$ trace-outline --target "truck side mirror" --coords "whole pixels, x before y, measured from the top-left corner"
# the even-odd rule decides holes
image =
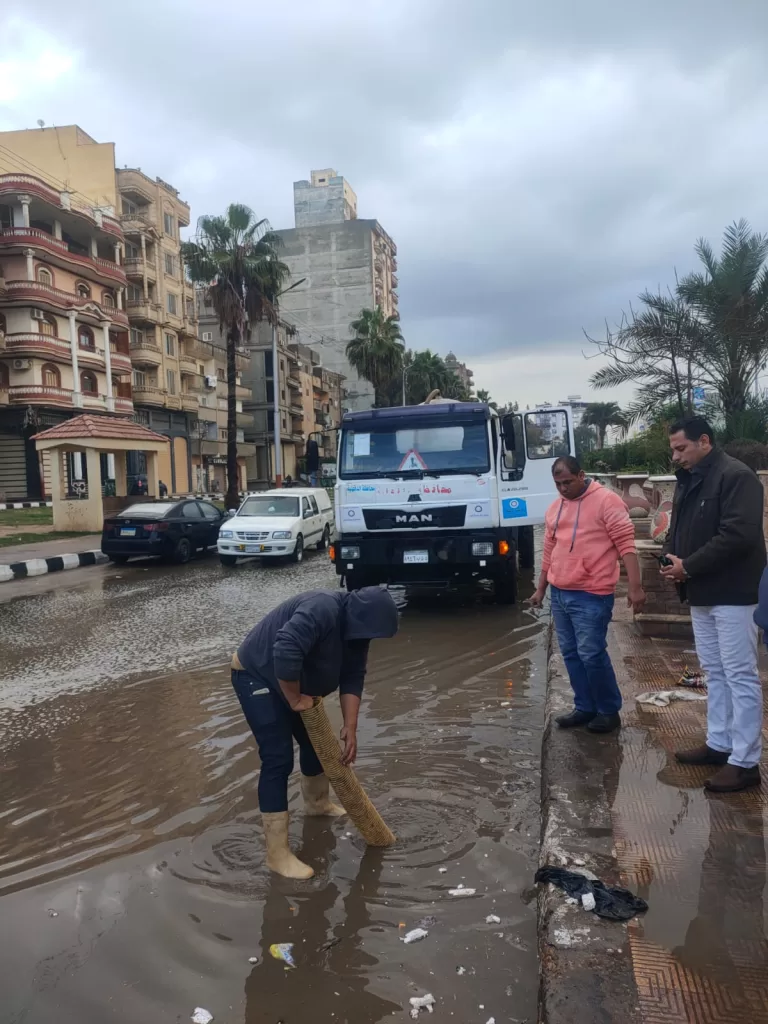
[[[501,426],[502,428],[502,437],[504,444],[504,448],[508,451],[515,451],[516,447],[514,416],[508,415],[503,418]]]

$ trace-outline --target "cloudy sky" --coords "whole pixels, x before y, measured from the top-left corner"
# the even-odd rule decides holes
[[[305,0],[282,4],[240,0],[215,5],[199,0],[135,0],[129,5],[82,0],[29,0],[0,16],[0,130],[77,122],[97,140],[117,143],[117,161],[171,181],[192,206],[193,217],[244,200],[276,227],[292,227],[292,183],[314,168],[333,166],[349,180],[359,197],[359,216],[377,218],[398,244],[402,325],[409,346],[455,352],[475,369],[477,382],[502,401],[536,402],[588,391],[587,379],[598,363],[585,361],[582,329],[598,334],[645,287],[669,284],[675,269],[690,269],[694,240],[704,234],[716,242],[726,224],[744,215],[758,230],[768,230],[768,4],[763,0],[646,0],[641,5],[602,0]]]

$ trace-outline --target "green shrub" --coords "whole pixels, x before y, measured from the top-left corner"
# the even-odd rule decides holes
[[[726,443],[723,447],[727,454],[743,462],[754,470],[768,470],[768,444],[747,438],[739,438]]]

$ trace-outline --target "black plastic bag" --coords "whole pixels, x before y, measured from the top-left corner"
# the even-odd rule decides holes
[[[648,904],[628,890],[616,887],[610,887],[598,880],[590,880],[581,874],[557,867],[543,867],[536,872],[535,881],[542,884],[552,883],[563,890],[570,897],[581,900],[582,895],[590,893],[594,896],[595,902],[594,913],[601,917],[616,921],[625,921],[648,910]]]

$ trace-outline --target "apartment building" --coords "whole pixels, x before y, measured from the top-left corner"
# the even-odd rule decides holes
[[[281,308],[285,317],[313,339],[323,339],[323,365],[347,379],[349,406],[353,409],[371,408],[374,400],[372,385],[358,376],[346,358],[346,346],[351,337],[349,326],[363,308],[381,307],[385,315],[399,317],[398,307],[397,246],[376,220],[357,219],[357,196],[344,178],[331,169],[311,171],[311,180],[294,182],[294,206],[295,228],[278,231],[283,241],[280,257],[290,268],[293,281],[302,282],[283,296]]]
[[[289,345],[289,350],[295,354],[299,361],[297,371],[301,400],[301,433],[306,443],[311,437],[318,443],[321,459],[336,459],[337,434],[343,412],[343,403],[346,398],[345,377],[322,366],[319,351],[297,342]]]
[[[192,428],[198,421],[198,392],[186,388],[185,379],[198,374],[197,361],[185,347],[198,341],[198,327],[194,288],[185,276],[180,254],[180,231],[190,224],[190,210],[175,188],[160,178],[151,179],[139,169],[124,168],[116,171],[119,216],[125,237],[126,309],[130,326],[130,350],[133,367],[133,393],[136,421],[169,438],[169,451],[160,461],[160,475],[172,493],[185,493],[198,484],[192,471]],[[128,473],[143,472],[138,452]]]
[[[449,352],[444,361],[447,369],[454,373],[470,394],[474,388],[474,375],[472,370],[468,368],[466,364],[459,361],[453,352]]]
[[[31,435],[84,411],[132,416],[131,364],[124,296],[127,280],[122,261],[123,232],[120,221],[89,202],[88,196],[51,184],[44,176],[18,171],[0,174],[0,493],[5,500],[38,498],[49,491],[48,462],[38,456]],[[79,456],[73,456],[67,465],[72,480],[83,479],[85,469]],[[114,478],[113,460],[105,456],[102,467],[103,480]]]

